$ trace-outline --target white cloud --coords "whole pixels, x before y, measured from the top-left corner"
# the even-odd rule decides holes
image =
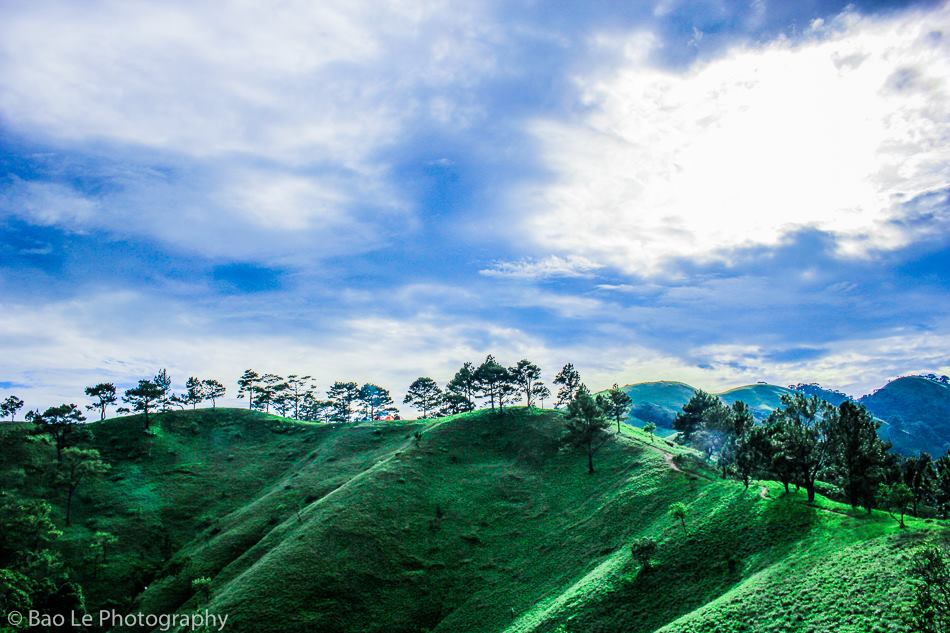
[[[297,258],[363,251],[414,227],[411,205],[392,178],[389,152],[423,126],[470,126],[486,115],[478,107],[475,85],[497,67],[492,47],[499,37],[479,5],[463,6],[438,0],[410,3],[289,1],[276,6],[244,2],[210,3],[177,1],[158,3],[97,2],[41,1],[0,6],[0,122],[23,137],[55,148],[50,162],[75,154],[87,157],[82,177],[107,185],[90,191],[17,189],[6,193],[16,213],[32,221],[153,238],[205,255],[208,246],[234,258],[284,259],[295,245]],[[103,162],[134,166],[128,174]],[[209,235],[219,237],[221,244],[207,244]]]
[[[818,25],[800,41],[778,40],[764,45],[740,46],[683,71],[660,69],[649,62],[656,40],[646,32],[623,39],[600,37],[595,42],[623,53],[624,61],[617,67],[576,77],[586,112],[579,121],[539,120],[531,126],[552,179],[518,190],[513,204],[531,209],[522,231],[552,251],[586,258],[636,273],[657,273],[670,256],[703,260],[727,258],[730,248],[777,244],[792,231],[810,227],[835,234],[841,254],[862,255],[873,249],[894,249],[921,235],[920,227],[900,227],[903,202],[950,185],[950,100],[950,40],[938,32],[950,32],[950,7],[877,19],[844,14],[830,24]]]
[[[528,259],[517,261],[497,262],[488,268],[479,271],[481,275],[492,277],[499,277],[519,279],[540,279],[554,277],[588,277],[602,266],[584,257],[572,256],[565,257],[554,256],[538,259]]]

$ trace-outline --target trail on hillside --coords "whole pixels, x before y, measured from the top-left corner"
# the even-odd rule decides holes
[[[683,472],[676,464],[673,458],[673,454],[665,451],[660,450],[664,457],[664,459],[668,466],[673,470],[677,472]]]

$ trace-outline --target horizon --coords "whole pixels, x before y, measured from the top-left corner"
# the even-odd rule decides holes
[[[950,130],[950,4],[935,2],[655,2],[626,7],[569,3],[557,8],[486,1],[459,7],[442,2],[381,7],[373,3],[289,3],[280,10],[238,5],[221,8],[182,2],[143,6],[48,1],[0,7],[0,283],[1,396],[16,394],[31,408],[83,401],[84,386],[109,380],[124,388],[167,367],[178,390],[189,375],[225,381],[232,403],[237,375],[248,367],[280,374],[313,372],[322,391],[334,380],[373,381],[391,390],[398,403],[413,378],[428,374],[444,385],[460,364],[494,354],[506,365],[527,357],[541,366],[548,381],[564,363],[574,363],[591,389],[668,379],[716,392],[762,381],[780,386],[813,382],[860,398],[899,376],[949,372],[950,157],[940,143]]]

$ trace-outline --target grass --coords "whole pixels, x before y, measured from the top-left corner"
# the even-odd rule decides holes
[[[911,592],[903,573],[910,553],[928,539],[948,539],[943,522],[911,519],[903,532],[886,513],[865,514],[820,497],[814,507],[774,482],[758,482],[746,489],[689,460],[691,451],[628,425],[595,456],[596,474],[587,476],[585,456],[559,446],[560,413],[515,407],[502,416],[482,411],[431,421],[340,426],[302,423],[240,410],[180,412],[158,416],[154,437],[145,437],[135,416],[95,424],[93,443],[114,466],[110,479],[81,489],[73,527],[66,530],[61,546],[72,556],[79,555],[96,529],[114,532],[120,539],[104,568],[79,568],[91,610],[112,604],[158,614],[200,608],[229,614],[228,631],[454,632],[709,631],[906,631],[901,618]],[[24,495],[38,493],[27,470],[53,447],[19,438],[20,431],[8,427],[0,436],[0,481]],[[643,571],[630,558],[629,544],[644,535],[660,543],[651,570]],[[667,508],[676,500],[688,504],[687,533],[667,515]],[[204,576],[213,579],[209,602],[204,605],[190,581]]]

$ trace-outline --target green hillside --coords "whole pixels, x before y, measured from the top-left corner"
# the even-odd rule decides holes
[[[922,377],[912,376],[892,381],[876,392],[859,399],[874,415],[887,421],[888,425],[882,428],[882,435],[893,443],[896,450],[905,453],[927,451],[934,455],[940,455],[950,449],[950,385],[936,382]]]
[[[137,416],[91,425],[95,445],[114,466],[109,478],[81,489],[73,521],[58,545],[68,556],[78,556],[95,530],[110,530],[120,538],[105,564],[76,567],[91,611],[109,605],[159,614],[205,607],[230,616],[227,631],[458,632],[651,631],[906,631],[900,616],[911,590],[904,573],[910,552],[929,539],[948,540],[942,522],[909,520],[909,530],[901,531],[886,513],[863,514],[819,497],[818,507],[806,506],[801,495],[782,496],[781,486],[767,482],[745,489],[740,482],[721,480],[689,459],[690,451],[627,426],[596,454],[597,473],[587,476],[585,457],[558,444],[563,424],[560,412],[515,408],[501,416],[485,411],[418,423],[308,424],[232,409],[158,415],[153,436],[144,436]],[[53,449],[43,441],[24,441],[24,431],[10,427],[1,435],[0,484],[23,497],[43,493],[33,472]],[[660,543],[650,571],[631,561],[630,542],[646,535]],[[687,533],[669,518],[667,508],[675,500],[688,504]],[[205,603],[191,587],[192,579],[212,578],[211,598]]]
[[[774,410],[781,407],[781,395],[789,395],[794,392],[788,388],[762,383],[738,387],[717,394],[727,405],[741,400],[749,406],[755,418],[759,420],[764,420]]]
[[[672,381],[656,381],[626,385],[623,389],[631,398],[633,403],[628,416],[628,421],[635,426],[641,427],[648,422],[652,422],[657,425],[657,433],[661,435],[668,435],[673,433],[672,422],[683,406],[694,394],[696,389],[684,383]]]

